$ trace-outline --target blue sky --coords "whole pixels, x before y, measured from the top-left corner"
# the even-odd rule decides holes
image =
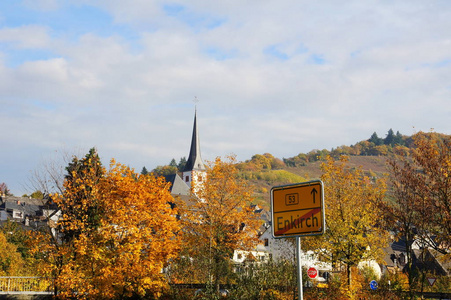
[[[451,3],[447,1],[305,1],[301,0],[273,1],[206,1],[32,0],[0,2],[0,122],[3,144],[0,161],[0,182],[6,182],[15,195],[32,192],[27,187],[31,174],[53,160],[61,161],[61,153],[82,155],[95,145],[105,165],[113,158],[140,171],[144,165],[148,170],[188,154],[196,96],[202,155],[206,161],[216,157],[237,154],[238,160],[247,160],[254,154],[268,152],[279,158],[289,157],[315,149],[327,149],[368,139],[374,131],[383,137],[390,128],[407,135],[431,130],[451,134]]]

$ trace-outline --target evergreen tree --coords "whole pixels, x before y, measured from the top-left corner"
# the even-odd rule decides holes
[[[382,144],[383,142],[384,141],[380,138],[378,136],[376,132],[374,132],[371,136],[369,140],[368,141],[373,143],[377,146]]]
[[[399,131],[398,130],[394,138],[394,144],[403,145],[405,144],[403,138],[402,133],[401,135]]]
[[[186,157],[181,157],[179,162],[177,166],[179,172],[182,172],[185,167],[185,166],[187,162]]]
[[[147,175],[149,173],[146,167],[144,166],[142,169],[141,174],[143,175]]]
[[[64,185],[66,192],[72,196],[64,200],[70,204],[61,212],[68,218],[77,219],[88,224],[87,229],[91,230],[95,230],[99,225],[100,216],[102,213],[97,203],[97,199],[93,199],[94,192],[95,187],[104,174],[104,171],[99,157],[95,148],[91,148],[84,158],[80,159],[74,157],[72,161],[66,168],[67,173]],[[74,230],[66,229],[63,238],[68,241],[72,240],[74,237],[78,237],[81,232],[80,230]],[[61,224],[64,228],[64,219]]]
[[[394,145],[395,137],[393,130],[390,128],[385,139],[384,140],[384,144],[387,145],[392,145],[392,146]]]
[[[177,167],[177,164],[175,159],[173,158],[169,164],[170,167]]]

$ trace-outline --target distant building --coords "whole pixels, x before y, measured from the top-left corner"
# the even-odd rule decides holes
[[[170,191],[173,195],[177,196],[181,196],[183,198],[189,196],[192,187],[199,186],[206,178],[206,168],[201,156],[199,136],[197,126],[197,110],[194,116],[194,120],[191,144],[189,155],[185,166],[182,172],[182,177],[176,174],[165,176],[166,180],[171,183]]]
[[[28,227],[38,227],[46,225],[47,214],[54,212],[56,208],[54,205],[49,205],[48,200],[46,199],[37,199],[26,197],[2,196],[0,199],[0,227],[4,222],[11,221],[16,222]]]

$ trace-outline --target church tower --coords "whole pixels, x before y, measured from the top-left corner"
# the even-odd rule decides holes
[[[197,127],[197,109],[195,112],[193,130],[192,136],[191,145],[189,156],[185,166],[183,170],[183,180],[187,185],[191,187],[194,185],[202,184],[202,183],[206,178],[206,168],[203,161],[201,157],[199,139]]]

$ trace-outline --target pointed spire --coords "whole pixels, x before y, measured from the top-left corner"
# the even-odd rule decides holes
[[[197,109],[195,109],[194,123],[193,127],[193,131],[191,145],[189,156],[183,172],[186,172],[194,170],[205,170],[206,168],[201,157],[199,140],[197,128]]]

